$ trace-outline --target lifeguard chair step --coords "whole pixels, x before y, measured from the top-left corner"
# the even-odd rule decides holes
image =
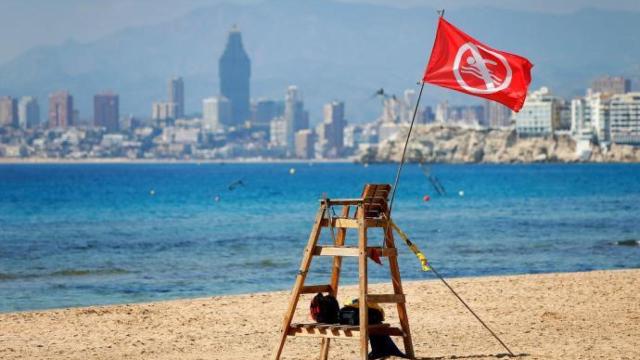
[[[324,219],[320,222],[322,227],[332,227],[337,229],[346,228],[359,228],[358,219],[335,217],[331,219]],[[386,219],[380,218],[365,218],[364,221],[366,227],[386,227],[387,223]],[[378,214],[373,212],[370,214]]]
[[[300,336],[324,338],[341,338],[359,340],[360,338],[360,326],[358,325],[321,324],[317,323],[293,323],[290,327],[287,336]],[[381,324],[368,325],[368,333],[371,335],[382,335],[397,336],[401,337],[405,335],[401,328],[397,327],[393,327],[388,324],[385,323]]]
[[[350,246],[315,246],[313,255],[318,256],[335,256],[352,257],[356,257],[360,255],[360,251],[358,247]],[[397,256],[397,249],[393,248],[371,247],[367,247],[367,255],[370,256],[373,252],[377,252],[378,256],[387,257],[393,256]]]

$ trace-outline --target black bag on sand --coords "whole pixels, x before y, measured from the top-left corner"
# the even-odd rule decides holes
[[[344,306],[340,311],[340,315],[339,320],[340,324],[345,325],[359,325],[359,310],[357,307],[349,306]],[[380,324],[384,320],[381,312],[373,308],[368,308],[369,325]]]
[[[336,299],[331,295],[324,296],[322,293],[318,293],[312,300],[310,306],[310,310],[311,316],[316,322],[320,323],[324,323],[333,324],[338,322],[339,314],[339,305]]]

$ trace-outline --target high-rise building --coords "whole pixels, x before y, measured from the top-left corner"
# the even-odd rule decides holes
[[[349,125],[345,127],[344,134],[344,143],[345,147],[350,148],[355,148],[362,133],[362,127],[358,125]]]
[[[50,128],[65,128],[74,125],[73,119],[74,115],[73,98],[68,91],[58,91],[49,95],[49,111],[48,116]]]
[[[409,122],[413,119],[413,114],[417,99],[416,91],[412,89],[406,89],[404,92],[401,115],[401,122]],[[421,114],[417,113],[416,117]],[[423,121],[418,121],[419,124]]]
[[[223,96],[215,96],[217,97],[208,98],[203,100],[203,123],[204,127],[210,130],[215,130],[220,129],[231,124],[231,105],[228,99]]]
[[[15,99],[11,97],[7,96],[2,96],[0,99],[0,126],[17,126],[18,124],[17,104]]]
[[[38,126],[40,122],[40,112],[38,103],[36,97],[26,96],[20,98],[18,105],[18,123],[20,128],[34,128]]]
[[[225,50],[219,60],[220,93],[230,101],[231,105],[231,117],[233,125],[239,125],[250,118],[250,81],[251,69],[250,60],[243,47],[241,33],[235,25],[229,32]]]
[[[304,129],[297,132],[295,136],[295,157],[302,159],[309,159],[314,158],[315,150],[315,135],[312,130],[308,129]]]
[[[284,117],[278,117],[273,119],[270,123],[269,137],[270,141],[270,145],[275,147],[282,148],[287,146],[287,125]]]
[[[483,106],[479,105],[447,105],[446,111],[447,113],[447,123],[455,124],[478,125],[486,125],[485,116],[485,110]]]
[[[259,124],[266,124],[271,122],[274,118],[284,115],[284,102],[267,99],[260,99],[255,103],[253,113],[253,117],[252,122]]]
[[[285,98],[285,102],[284,117],[286,129],[286,146],[290,155],[293,155],[295,150],[295,134],[297,131],[309,128],[308,114],[304,109],[304,104],[301,95],[296,86],[289,86]]]
[[[416,119],[416,120],[420,119],[422,124],[429,124],[434,122],[435,120],[435,115],[431,106],[425,106],[420,117]]]
[[[163,120],[161,121],[167,120],[176,119],[176,104],[172,102],[154,102],[152,105],[152,119],[155,120]]]
[[[620,76],[603,76],[596,79],[592,81],[592,91],[595,93],[607,93],[612,95],[617,94],[623,94],[631,91],[631,83],[630,79],[626,79]]]
[[[580,138],[593,138],[599,142],[610,142],[610,120],[609,116],[611,95],[610,93],[595,93],[588,89],[586,96],[571,100],[571,132],[573,136]]]
[[[494,128],[508,127],[511,123],[512,114],[512,110],[503,105],[494,101],[487,100],[485,104],[485,119],[489,127]]]
[[[558,98],[557,101],[558,101],[559,123],[557,130],[571,130],[571,102],[566,100],[562,98]]]
[[[383,106],[382,113],[379,119],[379,123],[390,124],[396,124],[400,122],[402,117],[401,116],[403,112],[404,106],[402,101],[394,95],[386,98],[383,101]]]
[[[449,108],[448,101],[439,102],[436,106],[435,118],[435,122],[440,123],[445,123],[448,121],[449,117]]]
[[[610,123],[611,139],[613,143],[640,145],[640,92],[630,92],[630,93],[614,95],[611,99],[610,106]]]
[[[119,129],[119,95],[108,92],[94,95],[94,125],[98,127],[104,127],[107,132],[117,132]]]
[[[344,117],[344,102],[334,101],[324,105],[324,121],[319,127],[320,138],[319,138],[321,153],[323,157],[335,158],[340,156],[344,147],[344,131],[346,124]]]
[[[169,97],[168,102],[175,104],[175,118],[180,118],[184,117],[185,110],[184,105],[184,85],[182,77],[177,77],[169,80],[169,87],[168,91]]]
[[[560,117],[561,103],[559,99],[553,96],[548,88],[544,87],[529,94],[521,110],[514,115],[516,126],[516,130],[519,136],[535,136],[552,134],[560,126]]]

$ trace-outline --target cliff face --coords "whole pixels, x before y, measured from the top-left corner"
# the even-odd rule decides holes
[[[433,125],[419,125],[414,129],[407,153],[407,160],[413,162],[462,163],[518,163],[541,162],[640,162],[640,147],[613,144],[607,151],[596,145],[591,145],[591,155],[581,158],[576,153],[576,143],[569,135],[552,135],[541,137],[519,138],[514,129],[500,130],[480,130],[460,127]],[[378,149],[359,154],[358,158],[364,162],[396,162],[400,160],[407,129],[403,129],[395,139],[383,142],[379,145]]]

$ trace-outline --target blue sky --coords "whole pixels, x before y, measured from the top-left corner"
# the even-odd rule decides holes
[[[0,63],[4,63],[31,47],[42,45],[55,45],[70,39],[82,42],[91,41],[123,28],[162,22],[201,7],[221,2],[246,3],[258,2],[263,0],[82,0],[0,0],[0,59]],[[461,7],[475,7],[490,6],[520,10],[555,13],[576,11],[582,8],[591,7],[640,12],[640,0],[603,1],[599,0],[547,0],[529,1],[507,0],[456,0],[455,2],[442,0],[340,0],[393,6],[408,7],[424,5],[436,8],[445,7],[452,11]]]

